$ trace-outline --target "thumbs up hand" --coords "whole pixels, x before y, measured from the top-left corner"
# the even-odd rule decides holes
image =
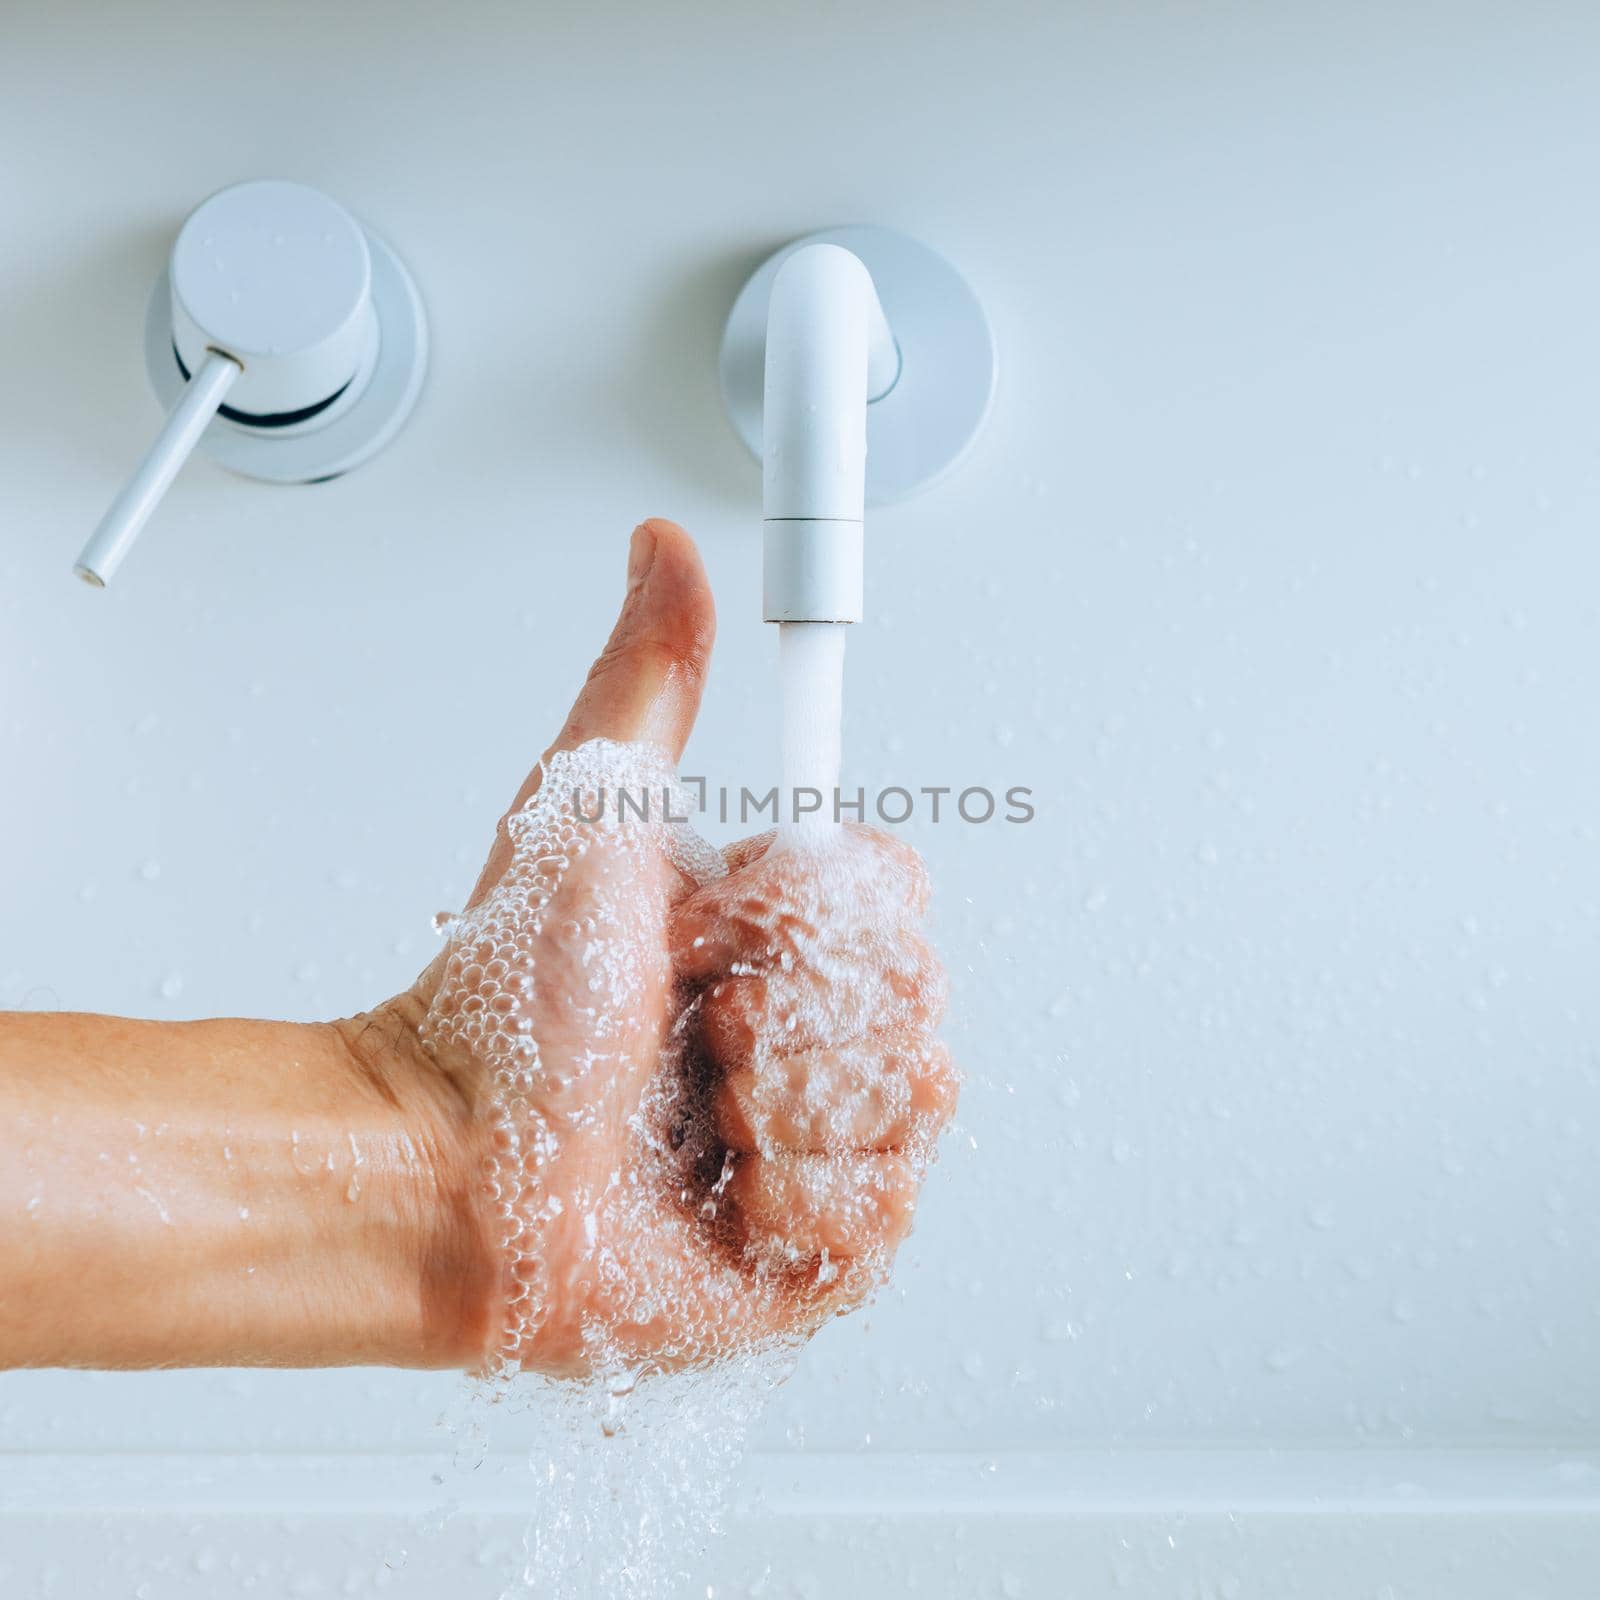
[[[943,1007],[944,974],[917,931],[929,891],[915,853],[869,828],[847,828],[821,849],[764,836],[718,854],[672,821],[672,773],[695,719],[715,628],[711,598],[693,541],[673,524],[652,520],[634,532],[624,608],[559,737],[513,801],[474,895],[439,957],[411,991],[363,1022],[380,1036],[397,1024],[430,1080],[424,1136],[440,1181],[441,1239],[425,1292],[436,1299],[446,1344],[471,1365],[557,1374],[698,1364],[744,1347],[799,1338],[871,1293],[906,1231],[935,1136],[954,1108],[956,1075],[933,1033]]]

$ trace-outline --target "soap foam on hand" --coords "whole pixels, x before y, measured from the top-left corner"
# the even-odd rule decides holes
[[[504,1259],[505,1307],[484,1398],[513,1398],[524,1366],[578,1382],[539,1380],[537,1403],[552,1432],[523,1581],[541,1594],[670,1592],[672,1551],[695,1548],[713,1523],[743,1432],[815,1323],[862,1300],[884,1276],[954,1090],[950,1065],[931,1035],[943,997],[939,969],[915,932],[927,886],[912,853],[872,833],[828,825],[828,848],[799,854],[750,840],[724,857],[658,803],[676,785],[662,751],[598,740],[550,758],[539,791],[509,821],[512,863],[484,900],[449,926],[444,971],[423,1034],[443,1062],[477,1083],[488,1135],[482,1190]],[[622,793],[654,796],[646,820],[616,802]]]

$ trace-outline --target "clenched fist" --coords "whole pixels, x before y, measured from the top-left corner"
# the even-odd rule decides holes
[[[756,1343],[800,1336],[868,1294],[908,1229],[932,1141],[954,1107],[955,1072],[933,1033],[943,1008],[943,973],[918,931],[929,889],[916,854],[879,832],[850,827],[815,845],[768,835],[717,854],[674,820],[672,772],[697,710],[713,625],[709,593],[691,540],[672,524],[647,523],[635,533],[624,610],[560,737],[513,805],[471,904],[404,1007],[421,1045],[456,1088],[462,1124],[445,1142],[468,1151],[483,1255],[468,1275],[486,1299],[479,1312],[488,1364],[575,1375],[604,1366],[684,1366]]]

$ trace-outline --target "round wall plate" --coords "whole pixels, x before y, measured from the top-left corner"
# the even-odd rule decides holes
[[[866,499],[874,506],[894,502],[928,487],[957,463],[983,426],[995,387],[996,359],[992,335],[978,299],[966,281],[944,257],[907,235],[875,225],[852,225],[823,230],[792,242],[764,262],[745,284],[729,315],[718,362],[724,399],[736,431],[759,461],[761,448],[766,318],[772,280],[782,260],[809,243],[830,242],[854,252],[868,268],[901,355],[901,375],[887,393],[867,406]]]
[[[351,395],[325,414],[291,427],[264,429],[217,416],[206,429],[198,446],[224,466],[245,476],[278,483],[311,483],[339,476],[373,456],[393,439],[416,403],[426,369],[428,348],[426,317],[417,287],[399,259],[380,238],[366,231],[372,266],[371,295],[378,331],[378,346],[372,363],[352,387]],[[165,269],[151,296],[145,324],[145,356],[149,379],[164,407],[171,409],[182,393],[186,381],[173,344],[170,276]]]

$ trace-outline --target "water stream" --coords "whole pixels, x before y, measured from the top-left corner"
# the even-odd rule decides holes
[[[782,833],[787,842],[821,843],[838,829],[834,805],[840,779],[844,657],[848,624],[829,622],[792,622],[779,624],[783,804],[780,809]]]

